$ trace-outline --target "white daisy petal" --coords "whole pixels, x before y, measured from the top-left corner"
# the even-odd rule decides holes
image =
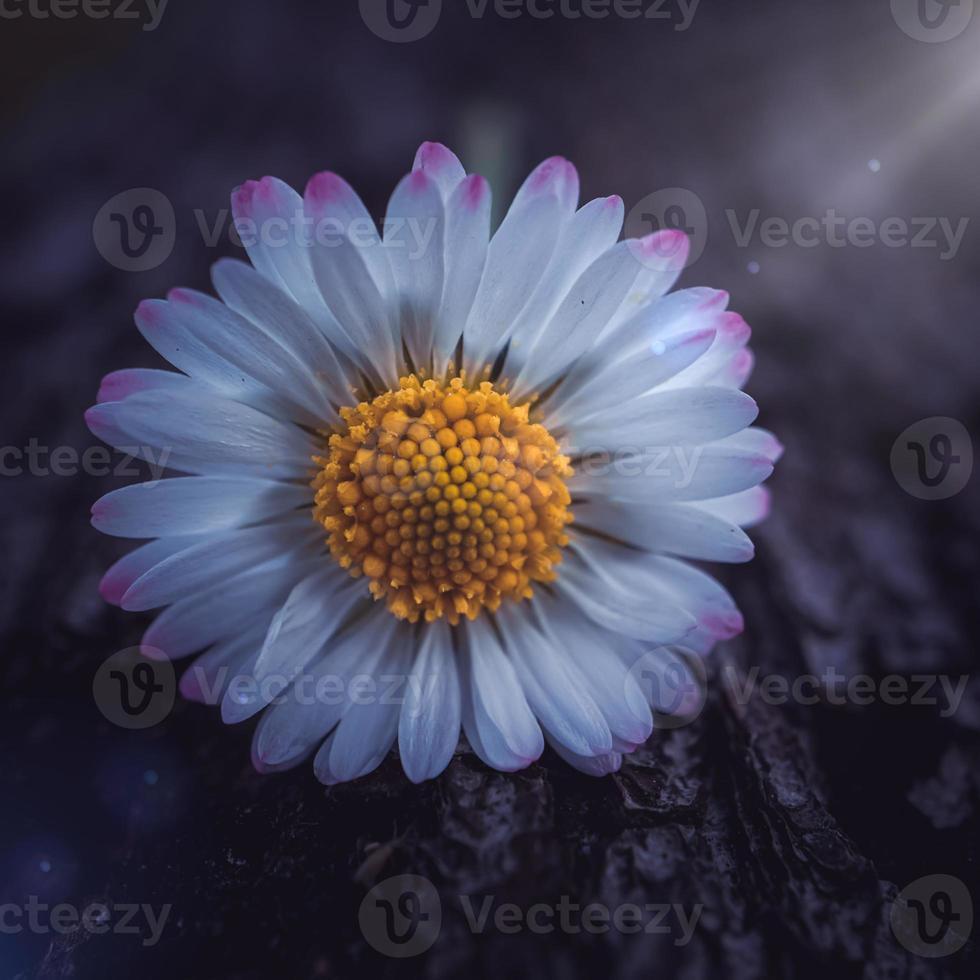
[[[227,723],[237,723],[255,715],[283,691],[317,655],[335,632],[341,627],[355,606],[365,600],[364,591],[330,563],[321,561],[313,572],[297,583],[273,618],[256,660],[251,667],[256,689],[251,697],[227,698],[222,702],[222,718]]]
[[[276,556],[283,551],[304,543],[311,545],[322,538],[322,532],[304,516],[302,520],[292,520],[242,529],[208,537],[164,558],[135,579],[122,597],[120,605],[128,611],[141,611],[160,607],[194,594],[214,583]],[[164,539],[171,542],[179,539]]]
[[[269,282],[282,287],[298,302],[310,310],[322,307],[322,301],[316,291],[310,272],[307,251],[295,231],[303,215],[302,198],[290,187],[278,178],[265,177],[258,181],[246,181],[232,193],[232,210],[236,228],[253,265]]]
[[[581,274],[616,243],[623,224],[624,206],[621,197],[615,196],[593,200],[576,212],[564,226],[550,262],[529,301],[503,338],[511,340],[505,373],[513,376],[526,361],[527,353],[537,340]]]
[[[271,288],[261,275],[245,263],[223,258],[212,267],[212,279],[219,295],[230,308],[279,339],[305,367],[319,397],[316,407],[327,412],[323,419],[332,422],[337,418],[330,405],[331,400],[336,404],[347,404],[351,397],[351,386],[359,381],[347,373],[324,334],[300,305],[283,291]]]
[[[600,337],[614,316],[639,288],[649,292],[666,291],[680,270],[672,267],[663,273],[663,282],[657,287],[651,287],[651,269],[647,262],[650,241],[657,235],[641,240],[628,240],[615,245],[588,267],[575,283],[526,355],[524,367],[513,383],[514,396],[518,398],[526,397],[531,391],[547,388]]]
[[[564,397],[557,396],[544,420],[549,429],[582,424],[584,420],[597,413],[618,406],[621,412],[627,409],[630,402],[650,392],[694,362],[711,347],[715,334],[714,328],[706,327],[649,342],[633,355],[625,358],[595,374],[593,378]]]
[[[604,409],[577,425],[569,439],[574,438],[577,444],[570,447],[575,454],[603,452],[636,455],[649,455],[662,450],[716,443],[748,426],[758,416],[758,407],[751,397],[736,389],[699,387],[654,392],[620,406]],[[748,447],[744,447],[745,452],[755,451]]]
[[[311,438],[299,428],[276,420],[249,406],[228,399],[197,386],[178,391],[150,390],[135,394],[121,402],[105,402],[88,409],[85,418],[91,431],[114,447],[128,451],[135,456],[185,473],[248,476],[278,479],[301,479],[308,474],[317,447]]]
[[[548,743],[561,758],[576,769],[590,776],[601,777],[617,772],[621,767],[623,759],[621,752],[614,752],[599,756],[583,756],[575,754],[566,748],[562,743],[552,736],[550,732],[545,732]]]
[[[687,636],[697,625],[695,618],[679,604],[673,594],[664,590],[659,580],[652,578],[648,571],[637,559],[650,557],[642,553],[632,552],[578,535],[575,542],[580,545],[580,554],[563,562],[560,576],[556,584],[557,593],[577,605],[581,611],[598,625],[635,639],[655,643],[675,642]]]
[[[620,656],[616,641],[584,620],[581,615],[556,615],[553,603],[550,615],[545,615],[546,628],[556,637],[571,663],[580,673],[582,680],[602,715],[612,736],[612,742],[594,754],[605,754],[620,744],[641,744],[650,736],[653,726],[653,721],[646,698]],[[576,751],[575,746],[568,745],[571,750]],[[557,733],[548,726],[552,735]]]
[[[329,784],[353,780],[373,772],[381,763],[393,745],[397,736],[401,704],[388,696],[392,686],[405,677],[411,653],[405,647],[389,649],[373,672],[363,676],[363,690],[359,691],[356,678],[352,685],[352,704],[341,720],[330,742],[328,760],[329,778],[324,778],[323,759],[319,760],[318,778]]]
[[[735,352],[727,362],[705,381],[714,385],[743,388],[751,375],[755,362],[754,355],[751,350],[745,348]]]
[[[621,325],[628,323],[635,315],[658,301],[673,287],[686,265],[690,249],[690,241],[682,231],[663,230],[634,241],[633,252],[642,269],[633,290],[629,293],[616,313],[610,320],[600,340],[614,335]]]
[[[584,755],[608,754],[612,747],[612,736],[607,722],[592,696],[588,681],[569,658],[563,645],[534,627],[527,616],[512,609],[500,609],[497,618],[509,657],[531,709],[542,725],[555,738],[572,751]]]
[[[491,194],[486,179],[472,174],[459,183],[446,203],[445,242],[445,278],[433,343],[434,372],[438,374],[444,371],[454,352],[468,318],[485,269],[488,249],[491,211]]]
[[[269,615],[258,618],[253,625],[221,640],[204,653],[197,657],[181,677],[179,687],[181,694],[189,700],[215,707],[219,706],[230,685],[234,683],[248,663],[253,659],[261,646],[271,620],[272,610]]]
[[[466,651],[463,660],[463,677],[464,699],[463,724],[470,742],[487,764],[503,771],[514,771],[525,767],[538,758],[543,750],[543,737],[539,726],[529,706],[513,666],[485,620],[479,619],[465,625]]]
[[[586,472],[584,467],[569,480],[569,488],[573,493],[588,497],[599,495],[635,502],[670,502],[699,501],[734,494],[762,483],[773,472],[773,463],[764,455],[709,444],[702,446],[651,447],[651,452],[602,466],[601,472]]]
[[[754,555],[754,545],[738,525],[714,515],[694,504],[658,504],[618,501],[613,499],[595,498],[576,506],[576,527],[597,531],[627,543],[654,551],[700,560],[740,563],[749,561]]]
[[[436,622],[428,628],[413,660],[398,725],[398,745],[405,773],[412,782],[418,783],[438,776],[449,763],[458,743],[461,723],[461,703],[460,680],[451,633],[445,622]]]
[[[697,654],[687,639],[683,646],[647,648],[637,657],[631,659],[629,665],[629,675],[640,695],[653,711],[668,717],[696,715],[704,704],[704,670],[696,671],[693,665],[697,660]]]
[[[682,560],[666,556],[650,556],[645,562],[651,581],[658,581],[661,589],[670,594],[696,617],[699,627],[708,631],[718,639],[726,639],[738,635],[744,629],[744,621],[732,597],[717,580]]]
[[[414,170],[397,185],[388,206],[385,227],[384,246],[389,258],[397,299],[391,314],[400,322],[402,339],[417,369],[429,369],[433,340],[443,289],[444,274],[445,208],[437,183],[423,170]]]
[[[183,391],[188,386],[196,386],[194,382],[184,374],[171,371],[152,369],[124,369],[107,374],[102,380],[96,399],[97,403],[121,401],[134,394],[149,390]]]
[[[168,361],[191,377],[215,387],[224,395],[303,422],[315,424],[322,419],[319,410],[322,400],[318,397],[307,367],[296,354],[256,325],[209,296],[189,290],[176,289],[169,292],[167,301],[144,301],[137,310],[135,320],[143,336]]]
[[[105,572],[99,586],[100,593],[105,600],[114,605],[120,605],[122,598],[135,581],[156,565],[173,555],[205,540],[205,536],[187,535],[183,536],[161,538],[147,543],[135,549],[116,562]]]
[[[310,572],[313,559],[301,556],[298,549],[291,552],[284,552],[274,559],[230,577],[193,596],[181,600],[166,608],[153,622],[143,635],[141,646],[147,655],[153,657],[162,655],[170,659],[177,659],[199,651],[227,636],[229,632],[247,629],[283,601],[296,582]]]
[[[381,609],[369,614],[353,629],[331,640],[323,653],[303,674],[299,682],[283,694],[264,714],[253,739],[253,759],[261,769],[294,765],[307,756],[333,730],[350,706],[350,680],[357,674],[370,670],[386,646],[397,623]],[[325,743],[321,751],[329,759],[329,749]]]
[[[743,350],[751,337],[751,329],[741,316],[732,312],[722,312],[716,318],[717,330],[714,342],[706,354],[695,363],[669,380],[664,386],[679,388],[710,384],[712,379],[727,368],[733,359]]]
[[[718,498],[698,501],[697,507],[721,519],[726,520],[743,528],[754,526],[764,520],[769,514],[771,508],[770,491],[760,485],[741,492]]]
[[[381,276],[390,277],[387,254],[384,250],[375,225],[351,220],[350,187],[334,173],[321,173],[311,178],[303,196],[307,216],[319,231],[310,252],[310,260],[316,283],[343,331],[342,350],[364,369],[378,368],[383,380],[392,384],[397,377],[396,342],[399,338],[387,310],[386,289],[378,283]]]
[[[104,533],[122,537],[148,538],[202,534],[239,527],[282,514],[309,503],[309,491],[307,487],[266,480],[229,477],[204,476],[175,478],[127,486],[103,496],[92,506],[92,525]]]
[[[516,193],[513,203],[514,207],[519,207],[542,193],[556,193],[565,212],[569,216],[574,213],[578,205],[580,189],[580,179],[575,166],[568,160],[560,156],[553,156],[543,161],[530,173]]]
[[[719,440],[716,444],[725,446],[727,448],[736,448],[743,451],[757,453],[767,458],[775,464],[782,457],[784,450],[782,443],[768,430],[758,427],[749,427]]]
[[[703,328],[718,329],[728,301],[728,294],[722,291],[696,287],[677,291],[656,301],[630,305],[631,314],[626,316],[620,311],[602,335],[579,361],[577,365],[572,366],[563,384],[566,394],[573,391],[601,370],[632,356],[657,339],[664,340],[675,335]]]
[[[448,202],[466,176],[465,169],[457,157],[448,147],[436,142],[423,142],[418,150],[413,165],[413,170],[422,172],[435,182],[443,199]]]
[[[464,331],[464,356],[467,369],[477,376],[489,359],[495,356],[522,309],[530,299],[549,264],[563,228],[574,210],[578,181],[573,167],[565,161],[555,158],[539,166],[523,185],[490,243],[486,267]]]

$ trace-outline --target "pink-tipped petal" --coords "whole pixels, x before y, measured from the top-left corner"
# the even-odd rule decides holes
[[[700,618],[699,624],[719,640],[730,639],[744,631],[744,620],[740,612],[736,610],[726,612],[719,612],[706,614]]]
[[[578,204],[580,183],[577,171],[573,164],[563,157],[555,156],[544,161],[535,168],[525,182],[515,199],[552,194],[556,195],[569,212],[574,211]]]
[[[465,178],[462,184],[463,189],[461,199],[462,205],[471,211],[476,211],[480,209],[490,196],[490,186],[488,181],[479,174],[472,174]]]
[[[465,169],[454,153],[442,144],[434,142],[424,142],[416,153],[413,165],[413,171],[426,173],[437,184],[442,198],[446,201],[466,175]]]

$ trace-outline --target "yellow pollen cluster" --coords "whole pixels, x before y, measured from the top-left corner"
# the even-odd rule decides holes
[[[400,619],[432,621],[444,616],[454,625],[464,616],[474,619],[483,607],[495,611],[505,596],[518,600],[532,596],[531,583],[552,581],[567,538],[564,526],[572,520],[566,483],[572,467],[544,426],[529,422],[528,405],[514,406],[487,381],[470,391],[459,377],[444,385],[412,376],[401,379],[399,388],[340,412],[346,429],[328,436],[329,453],[314,460],[320,469],[313,483],[315,494],[314,517],[329,531],[329,545],[336,560],[354,576],[367,575],[375,598],[385,598],[392,613]]]

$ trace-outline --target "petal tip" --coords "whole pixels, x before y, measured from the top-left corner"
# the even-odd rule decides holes
[[[479,208],[488,198],[490,190],[489,183],[484,177],[478,174],[472,174],[464,179],[464,192],[463,201],[465,205],[472,210]]]

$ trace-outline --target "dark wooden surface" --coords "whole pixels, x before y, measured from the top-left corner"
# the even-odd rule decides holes
[[[128,733],[109,725],[93,704],[90,682],[99,662],[138,639],[146,619],[105,607],[95,590],[102,570],[124,549],[88,527],[89,503],[125,479],[29,475],[4,478],[0,786],[0,901],[169,903],[174,909],[157,947],[123,936],[0,935],[0,976],[242,978],[388,975],[727,978],[968,976],[977,968],[973,946],[947,959],[919,959],[896,942],[887,923],[888,900],[910,881],[933,872],[957,875],[980,901],[977,846],[980,697],[975,679],[952,717],[933,707],[738,704],[722,671],[773,673],[974,674],[977,662],[978,500],[976,479],[954,499],[930,504],[905,495],[888,467],[893,439],[917,418],[952,415],[977,432],[979,254],[973,228],[955,260],[888,248],[745,251],[726,233],[726,208],[795,216],[836,206],[853,214],[976,214],[976,118],[954,117],[936,138],[888,139],[908,132],[923,78],[947,82],[970,62],[955,45],[944,54],[905,39],[883,11],[846,4],[707,4],[690,31],[680,37],[634,24],[507,24],[448,14],[434,41],[397,48],[367,36],[352,5],[203,3],[170,11],[158,32],[105,41],[96,24],[82,25],[55,57],[35,24],[15,57],[36,59],[44,76],[8,103],[2,185],[5,207],[3,445],[91,446],[80,416],[107,370],[156,363],[128,319],[137,302],[179,284],[206,288],[208,264],[234,247],[204,245],[192,211],[217,219],[232,185],[270,171],[299,184],[315,169],[338,168],[359,186],[376,214],[422,138],[446,139],[497,168],[505,186],[541,157],[561,151],[578,162],[587,196],[620,191],[630,205],[659,186],[689,186],[705,200],[711,223],[707,253],[683,280],[728,288],[755,328],[759,365],[749,389],[788,449],[772,483],[776,503],[753,565],[721,572],[745,611],[746,634],[711,657],[708,706],[693,725],[658,734],[613,777],[595,782],[548,756],[520,775],[495,774],[465,753],[433,784],[410,786],[393,759],[365,782],[324,790],[307,767],[269,778],[250,771],[247,729],[224,730],[214,711],[186,703],[150,732]],[[688,946],[661,935],[472,935],[459,908],[459,895],[517,902],[678,903],[705,908]],[[179,231],[174,255],[155,271],[127,275],[106,264],[91,244],[91,218],[112,194],[136,186],[158,187],[174,201]],[[428,876],[443,897],[443,933],[419,959],[389,961],[366,947],[356,910],[370,881],[405,872]],[[883,155],[882,181],[872,184],[864,160]]]

